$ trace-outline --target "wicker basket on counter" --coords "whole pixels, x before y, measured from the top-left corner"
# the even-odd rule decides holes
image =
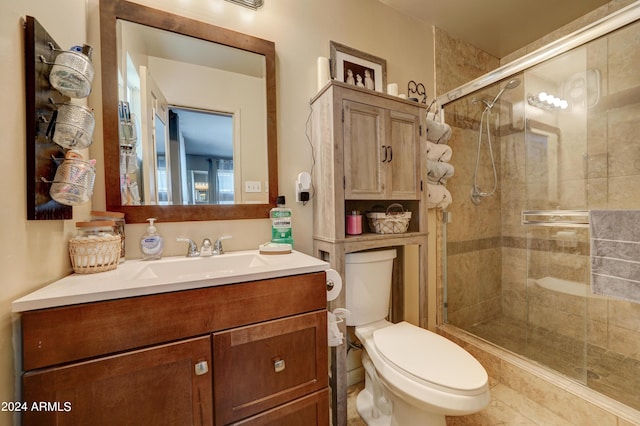
[[[370,228],[374,233],[381,234],[398,234],[407,232],[412,214],[410,211],[405,211],[403,206],[398,203],[390,204],[385,212],[367,212],[366,214]]]
[[[121,249],[121,239],[120,235],[116,235],[90,239],[73,239],[69,241],[69,251],[71,262],[74,272],[81,274],[96,273],[112,270],[117,268],[119,262]]]

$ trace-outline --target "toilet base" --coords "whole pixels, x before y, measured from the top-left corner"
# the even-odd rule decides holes
[[[385,415],[377,410],[374,405],[372,393],[365,388],[359,392],[356,399],[357,411],[360,416],[368,426],[446,426],[446,419],[444,415],[427,412],[420,410],[405,402],[393,397],[393,409],[391,415]]]
[[[374,405],[372,394],[366,389],[364,389],[358,393],[356,400],[357,411],[360,416],[368,426],[387,426],[391,425],[391,416],[380,413]]]

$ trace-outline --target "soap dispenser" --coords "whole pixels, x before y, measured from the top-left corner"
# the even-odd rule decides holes
[[[146,220],[149,222],[149,226],[147,227],[146,232],[141,239],[140,242],[143,260],[156,260],[161,258],[164,245],[163,237],[157,233],[157,229],[154,225],[155,218],[150,218]]]

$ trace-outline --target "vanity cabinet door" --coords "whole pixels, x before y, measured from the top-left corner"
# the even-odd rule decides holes
[[[321,390],[326,391],[328,375],[326,310],[314,312],[230,330],[214,334],[213,340],[214,364],[214,400],[216,425],[223,425],[238,421],[287,403]],[[285,411],[270,414],[284,418],[294,419],[296,415]],[[298,415],[306,410],[300,405]],[[246,424],[265,424],[256,419],[256,423]],[[328,416],[328,410],[324,410],[323,416]],[[310,423],[296,423],[315,425],[315,420]],[[270,424],[282,424],[277,422]],[[315,413],[315,408],[311,409]]]
[[[23,377],[23,399],[27,404],[28,409],[23,418],[23,425],[90,425],[94,426],[133,425],[213,425],[211,355],[211,338],[206,336],[77,363],[25,373]]]

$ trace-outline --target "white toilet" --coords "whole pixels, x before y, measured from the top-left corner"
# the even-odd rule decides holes
[[[446,338],[406,322],[393,324],[385,320],[389,310],[393,260],[396,256],[396,250],[385,250],[346,254],[345,280],[346,306],[351,313],[347,320],[347,325],[356,326],[355,333],[363,345],[362,361],[365,371],[365,388],[357,395],[357,411],[369,426],[381,426],[446,425],[445,415],[465,415],[479,411],[488,405],[490,398],[487,373],[479,362],[466,351]]]

